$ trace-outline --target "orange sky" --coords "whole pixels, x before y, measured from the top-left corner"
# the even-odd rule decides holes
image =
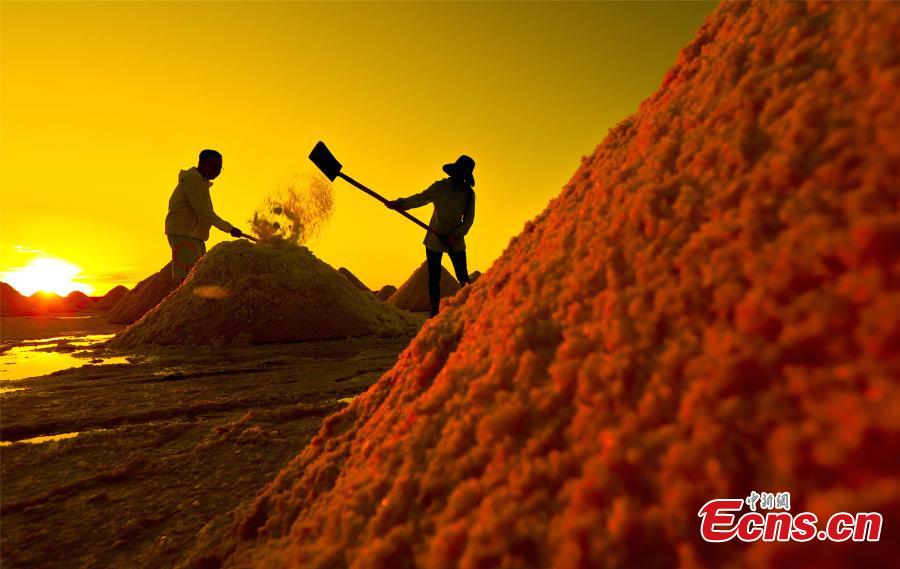
[[[476,158],[476,222],[467,240],[470,270],[485,270],[528,219],[538,214],[611,127],[630,114],[656,88],[682,46],[693,36],[714,3],[444,4],[326,3],[17,3],[3,1],[0,11],[0,274],[23,267],[36,258],[55,257],[81,268],[75,280],[97,295],[120,283],[130,286],[167,263],[169,252],[163,231],[166,204],[179,170],[195,165],[197,152],[206,146],[223,152],[225,169],[213,187],[213,202],[221,216],[243,228],[260,200],[281,181],[312,168],[306,157],[316,140],[323,139],[344,164],[345,172],[391,198],[415,193],[442,176],[440,166],[464,152]],[[336,182],[336,212],[322,235],[307,245],[334,267],[346,266],[371,287],[401,283],[424,259],[421,230],[345,183]],[[209,247],[227,237],[214,229]],[[427,221],[429,206],[410,212]]]

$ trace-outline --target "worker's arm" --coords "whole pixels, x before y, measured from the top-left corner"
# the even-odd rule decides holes
[[[197,215],[207,220],[214,226],[224,232],[230,233],[233,228],[231,224],[220,217],[214,212],[209,189],[201,181],[188,178],[183,183],[182,188],[189,202]]]
[[[412,196],[395,200],[396,209],[401,210],[405,210],[420,207],[432,202],[434,199],[434,194],[437,189],[438,183],[434,183],[428,188],[421,192]]]

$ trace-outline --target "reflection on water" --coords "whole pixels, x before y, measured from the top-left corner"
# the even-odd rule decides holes
[[[26,390],[26,388],[20,388],[4,387],[0,387],[0,395],[13,392],[22,391]]]
[[[105,341],[114,335],[103,335],[69,336],[24,341],[0,355],[0,380],[16,380],[49,374],[61,370],[91,364],[106,364],[129,363],[125,357],[91,358],[75,357],[79,351],[64,348],[71,347],[86,348]],[[52,350],[57,347],[59,351]]]
[[[0,441],[0,446],[5,447],[21,443],[38,444],[56,441],[73,438],[78,436],[81,432],[72,432],[60,434],[35,437],[27,439],[22,439],[14,442],[6,441]]]
[[[26,344],[39,344],[61,342],[65,342],[80,345],[93,345],[107,340],[113,337],[115,334],[99,334],[95,335],[63,336],[23,340],[17,343]]]
[[[357,396],[351,396],[349,397],[345,397],[337,399],[338,402],[347,403],[349,403],[348,404],[354,400]]]

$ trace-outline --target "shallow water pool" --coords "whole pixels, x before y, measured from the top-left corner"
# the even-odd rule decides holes
[[[110,339],[113,335],[68,336],[26,341],[7,350],[0,357],[0,381],[17,380],[49,374],[61,370],[78,367],[88,364],[98,365],[124,363],[129,363],[125,357],[87,358],[74,355],[81,351]]]
[[[26,443],[27,444],[39,444],[69,439],[79,436],[80,432],[61,433],[60,434],[41,436],[18,440],[19,441],[0,441],[0,446],[5,447],[11,446],[14,444]]]

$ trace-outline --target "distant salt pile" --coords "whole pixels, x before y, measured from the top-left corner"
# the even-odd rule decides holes
[[[427,266],[424,262],[389,298],[387,302],[405,310],[416,311],[431,311],[431,306],[428,288],[428,281]],[[442,298],[454,295],[460,288],[458,281],[442,266],[441,271],[440,289]]]
[[[226,566],[293,567],[896,567],[900,503],[900,216],[900,11],[894,3],[723,2],[716,8],[653,95],[584,161],[562,193],[515,239],[475,286],[465,287],[422,330],[391,371],[338,414],[327,419],[317,436],[237,518],[236,525],[198,560]],[[881,512],[884,521],[879,543],[702,542],[698,512],[709,499],[746,497],[751,491],[790,492],[790,513],[814,512],[821,528],[837,512]]]
[[[67,305],[63,297],[55,293],[50,293],[42,291],[37,291],[27,297],[27,302],[33,309],[36,314],[64,313],[74,311],[75,309]]]
[[[481,272],[476,270],[477,271],[472,271],[469,275],[470,282],[473,283],[479,278],[480,278],[482,274]]]
[[[64,304],[74,310],[80,310],[93,307],[95,301],[81,291],[71,291],[64,299]]]
[[[350,271],[344,267],[340,267],[337,271],[341,274],[351,282],[357,289],[368,292],[371,292],[369,288]]]
[[[397,291],[397,287],[390,285],[384,285],[376,294],[376,298],[382,301],[386,301]]]
[[[122,285],[118,285],[105,294],[105,295],[95,302],[92,308],[98,310],[108,310],[114,307],[128,292],[128,288]]]
[[[54,293],[38,291],[27,298],[27,302],[35,314],[72,313],[83,309],[90,308],[93,304],[93,300],[84,293],[80,291],[73,291],[64,297]]]
[[[0,282],[0,315],[5,316],[24,316],[37,314],[37,310],[32,305],[28,298],[20,293],[12,286],[4,282]]]
[[[333,268],[315,257],[308,249],[285,242],[254,245],[246,241],[232,241],[218,244],[204,256],[181,287],[141,320],[118,335],[110,344],[119,348],[148,344],[174,345],[271,343],[354,337],[369,335],[396,336],[415,332],[418,325],[412,316],[377,301],[374,297],[359,290]]]
[[[0,298],[0,313],[4,316],[20,316],[54,314],[73,313],[80,310],[97,308],[95,300],[80,291],[73,291],[64,297],[57,294],[40,291],[26,297],[18,292],[10,285],[6,283],[0,283],[2,294]]]
[[[121,324],[130,324],[135,322],[158,304],[180,284],[173,278],[170,263],[156,273],[138,283],[132,290],[123,295],[120,299],[107,314],[107,320],[112,323]]]

